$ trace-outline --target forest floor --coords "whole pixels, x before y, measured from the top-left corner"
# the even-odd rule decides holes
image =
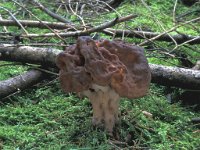
[[[130,99],[122,98],[120,102],[121,119],[119,127],[119,139],[115,140],[108,137],[103,129],[94,129],[91,122],[92,112],[91,104],[87,98],[81,100],[75,94],[64,94],[60,87],[58,79],[50,82],[46,81],[34,86],[34,87],[18,93],[0,102],[0,149],[9,150],[38,150],[55,150],[59,149],[63,150],[68,149],[74,150],[105,149],[170,149],[181,149],[185,150],[192,149],[200,149],[200,124],[195,124],[191,122],[192,118],[200,117],[200,112],[195,105],[191,106],[185,106],[177,99],[171,102],[167,94],[167,88],[159,85],[151,84],[150,90],[147,96],[139,99]],[[123,15],[134,13],[140,16],[132,22],[128,22],[125,26],[133,28],[139,27],[150,29],[157,32],[162,31],[157,26],[154,21],[149,15],[149,10],[142,5],[140,0],[134,4],[130,1],[126,1],[116,10]],[[148,5],[150,5],[153,13],[158,15],[155,17],[162,22],[164,29],[173,25],[172,18],[172,12],[174,5],[174,0],[164,1],[159,1],[148,0]],[[11,64],[6,66],[7,62],[0,62],[0,80],[4,80],[25,71],[30,67]],[[168,58],[167,60],[151,56],[160,56],[160,54],[147,54],[149,62],[154,63],[168,65],[179,65],[178,59]],[[193,29],[179,28],[179,30],[188,34],[195,35],[196,33]],[[5,2],[0,5],[4,5],[7,9],[16,9],[12,2]],[[116,14],[112,12],[104,15],[99,21],[106,19],[113,18]],[[177,14],[191,9],[178,3],[179,8]],[[49,18],[41,14],[39,10],[35,9],[36,14],[43,19]],[[188,52],[192,57],[191,61],[196,61],[196,52]],[[133,42],[138,43],[142,40],[134,39],[127,39],[128,42]],[[180,92],[180,89],[171,88],[172,93]],[[18,30],[18,28],[12,27],[7,28],[12,31]],[[152,117],[145,115],[142,111],[151,113]],[[171,46],[161,41],[159,44],[165,46]],[[41,31],[37,29],[31,29],[37,32],[46,32],[45,30]],[[43,3],[47,5],[48,1],[42,0]],[[57,40],[51,39],[52,43]],[[101,35],[106,38],[108,36]]]

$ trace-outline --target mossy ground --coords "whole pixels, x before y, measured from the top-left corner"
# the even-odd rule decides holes
[[[0,121],[0,131],[1,147],[5,149],[71,149],[111,149],[115,147],[108,142],[109,138],[103,130],[99,129],[93,129],[91,122],[92,110],[91,105],[87,99],[83,99],[81,100],[72,94],[66,95],[60,90],[57,81],[53,85],[40,88],[30,89],[16,96],[12,97],[8,101],[1,105],[0,114],[1,114]],[[200,135],[197,131],[199,126],[192,124],[190,120],[194,117],[198,117],[200,113],[192,111],[192,109],[182,107],[180,104],[169,104],[165,96],[163,96],[162,91],[154,85],[152,85],[149,95],[143,98],[135,100],[126,99],[122,99],[120,107],[121,113],[121,121],[119,129],[119,141],[127,142],[127,145],[117,145],[120,147],[129,148],[133,147],[137,148],[141,147],[155,149],[199,149]],[[146,117],[141,111],[146,111],[152,113],[153,118]],[[127,138],[132,138],[128,142]]]
[[[149,93],[146,97],[136,100],[126,99],[122,99],[120,104],[121,116],[121,122],[119,126],[119,140],[123,143],[113,144],[103,130],[93,128],[91,123],[92,109],[88,99],[79,99],[76,95],[70,94],[64,94],[61,90],[57,80],[49,84],[43,83],[12,96],[0,103],[0,149],[10,150],[14,149],[19,150],[37,150],[78,149],[117,149],[121,148],[128,149],[186,149],[200,149],[200,136],[199,129],[200,125],[191,123],[191,118],[200,117],[200,111],[194,111],[193,107],[184,107],[179,103],[170,104],[167,99],[162,86],[152,84]],[[123,15],[129,14],[134,12],[139,15],[134,21],[130,21],[124,25],[120,25],[115,28],[128,27],[132,29],[138,27],[144,28],[148,27],[153,31],[164,31],[155,22],[152,18],[153,17],[140,1],[135,1],[135,5],[130,1],[126,1],[116,10]],[[159,1],[147,0],[147,4],[151,6],[152,11],[155,17],[161,21],[164,27],[168,29],[173,26],[172,12],[174,4],[174,0],[166,1],[157,0]],[[21,73],[29,68],[17,65],[4,65],[8,62],[0,62],[0,81]],[[153,57],[148,52],[149,62],[170,65],[178,65],[177,59],[163,59]],[[115,13],[103,14],[98,20],[93,18],[96,23],[115,17]],[[32,11],[42,19],[53,21],[48,16],[44,15],[37,8]],[[179,31],[195,35],[196,31],[182,27]],[[14,6],[12,2],[0,3],[10,9],[17,9],[15,4]],[[184,50],[191,54],[191,60],[195,62],[196,58],[192,56],[197,56],[197,53],[184,48]],[[190,9],[178,4],[177,14]],[[27,31],[40,33],[47,32],[47,30],[30,29]],[[146,111],[152,114],[152,119],[146,116],[140,111]],[[134,40],[126,38],[128,42],[139,42],[142,40]],[[17,28],[9,27],[9,31],[18,30]],[[167,46],[163,41],[158,45]],[[50,42],[59,42],[52,38]],[[154,56],[159,56],[158,54],[154,53]],[[23,42],[30,42],[28,39]],[[169,45],[169,49],[174,46]],[[28,9],[32,9],[29,5]],[[22,31],[15,31],[18,33]]]

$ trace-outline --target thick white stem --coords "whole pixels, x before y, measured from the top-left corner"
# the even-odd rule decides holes
[[[82,92],[83,95],[87,96],[90,100],[92,104],[93,110],[93,117],[92,122],[94,126],[99,126],[103,124],[101,123],[104,123],[105,129],[110,133],[108,134],[112,134],[114,126],[118,122],[119,104],[119,96],[114,90],[109,87],[104,87],[95,85],[94,84],[92,88],[93,89]]]

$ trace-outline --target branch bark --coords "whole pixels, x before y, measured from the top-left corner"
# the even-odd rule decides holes
[[[55,67],[55,58],[57,55],[57,54],[61,52],[60,50],[49,48],[43,48],[33,47],[25,46],[17,47],[13,47],[7,46],[9,47],[0,47],[0,60],[9,61],[15,61],[25,63],[38,64],[45,65],[43,66],[47,65]]]
[[[152,76],[152,82],[167,86],[172,86],[179,87],[185,89],[187,89],[200,90],[200,71],[196,70],[180,68],[176,67],[171,67],[159,65],[151,64],[150,65]]]
[[[38,28],[47,29],[47,26],[52,29],[68,29],[73,30],[77,29],[78,30],[82,30],[85,28],[80,26],[78,26],[80,27],[69,24],[58,22],[39,21],[31,20],[18,20],[19,23],[24,26],[29,27]],[[17,21],[12,20],[0,19],[0,26],[20,26],[15,22]],[[116,23],[124,22],[134,18],[138,16],[136,15],[129,15],[118,19],[118,22]],[[88,28],[90,27],[85,27]]]
[[[129,37],[134,38],[132,37],[143,39],[150,39],[152,38],[160,35],[160,33],[149,32],[143,31],[138,31],[122,30],[109,29],[111,28],[103,30],[103,34],[104,33],[108,35],[113,35],[113,34],[118,37],[126,36]],[[173,42],[172,38],[179,44],[183,43],[187,41],[189,41],[188,44],[200,44],[200,36],[194,36],[182,34],[171,35],[169,36],[168,34],[164,34],[162,35],[155,40],[160,41]]]
[[[175,67],[170,67],[159,65],[150,64],[150,66],[152,74],[152,82],[155,83],[167,86],[173,86],[186,89],[199,90],[200,90],[200,71]],[[56,49],[35,48],[33,47],[23,46],[21,47],[0,47],[0,60],[9,61],[13,61],[30,63],[47,65],[53,67],[55,67],[55,59],[58,53],[62,52]]]
[[[23,26],[32,27],[38,28],[47,29],[47,26],[53,29],[65,29],[74,28],[74,26],[64,23],[52,22],[42,21],[26,20],[18,20]],[[15,21],[11,20],[0,20],[0,26],[18,26],[18,25]],[[81,29],[83,29],[82,27]]]
[[[67,37],[78,36],[89,35],[91,33],[98,32],[111,27],[118,23],[124,22],[126,21],[134,18],[138,16],[136,15],[129,15],[127,16],[118,18],[117,16],[115,19],[114,19],[108,22],[103,23],[98,26],[97,26],[90,28],[87,29],[82,31],[78,31],[63,33],[56,33],[59,37]],[[47,34],[35,34],[21,35],[21,37],[53,37],[55,36],[55,33],[45,33]]]
[[[108,22],[107,22],[95,27],[87,29],[83,31],[78,31],[63,33],[57,33],[58,36],[63,37],[81,36],[88,35],[91,33],[100,31],[106,28],[114,26],[114,25],[120,21],[121,21],[118,17],[114,19]],[[44,34],[35,34],[21,35],[21,37],[33,37],[31,38],[36,37],[54,37],[55,35],[55,33],[48,33]]]
[[[8,96],[18,92],[31,86],[32,86],[37,83],[44,79],[44,78],[46,74],[40,71],[36,70],[29,70],[31,71],[27,71],[27,72],[12,78],[0,82],[0,98],[4,98]]]

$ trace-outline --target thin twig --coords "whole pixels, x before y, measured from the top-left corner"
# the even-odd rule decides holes
[[[11,63],[6,63],[8,64],[1,64],[0,67],[11,66],[23,65],[25,64],[19,63],[13,63],[15,64]]]
[[[105,28],[102,32],[109,35],[113,35],[114,34],[119,37],[119,36],[121,37],[123,33],[124,35],[128,37],[134,37],[142,39],[146,39],[147,41],[144,42],[139,44],[140,46],[144,45],[149,42],[150,43],[151,43],[156,40],[161,41],[171,42],[173,40],[170,37],[170,36],[173,37],[174,41],[175,39],[177,43],[182,43],[184,42],[195,38],[196,39],[191,41],[187,44],[200,44],[200,36],[196,36],[186,35],[181,34],[171,35],[163,33],[159,33],[143,31],[138,31],[132,30],[134,31],[128,30],[119,30],[108,28],[106,30]]]
[[[6,32],[8,32],[7,27],[5,26],[3,26],[3,30]],[[3,19],[0,13],[0,21],[4,20]],[[1,26],[1,22],[0,24]]]
[[[35,66],[30,64],[26,64],[26,65],[31,67],[32,68],[36,70],[38,70],[42,72],[47,73],[49,74],[58,76],[59,74],[45,69],[43,68],[39,68]]]
[[[102,24],[98,26],[91,28],[88,29],[84,31],[77,31],[73,32],[61,33],[56,33],[58,35],[61,37],[70,37],[74,36],[89,35],[91,33],[101,31],[105,29],[113,26],[118,23],[120,23],[124,21],[126,21],[135,17],[135,15],[128,15],[128,16],[120,18],[115,18],[115,19],[108,22]],[[51,37],[55,36],[55,33],[46,33],[46,34],[34,34],[24,35],[20,35],[23,37]]]
[[[81,21],[84,27],[85,27],[84,30],[86,30],[86,25],[84,19],[73,10],[71,6],[71,0],[67,0],[69,1],[69,7],[73,14],[78,17]]]
[[[112,10],[120,17],[122,17],[122,16],[117,10],[112,7],[107,3],[103,1],[99,0],[96,1],[104,4]]]
[[[25,46],[52,46],[61,47],[65,47],[70,46],[65,44],[59,43],[61,44],[49,43],[32,43],[28,44],[8,44],[10,45],[6,47],[12,47]]]
[[[55,13],[51,11],[44,6],[36,0],[31,0],[32,3],[39,7],[39,9],[43,11],[50,16],[55,19],[62,22],[67,23],[73,23],[69,21]]]
[[[84,31],[66,32],[68,33],[57,33],[57,35],[59,35],[61,37],[69,37],[76,36],[87,35],[94,32],[100,31],[106,28],[114,26],[117,22],[118,18],[115,19],[109,22],[104,23],[96,27],[94,27],[90,29],[88,29]],[[42,35],[36,34],[22,35],[22,37],[51,37],[55,36],[55,33],[47,33],[45,34],[40,34]]]
[[[182,14],[176,17],[176,19],[180,19],[177,21],[181,21],[180,18],[182,18],[195,13],[196,12],[198,12],[199,14],[200,10],[199,8],[195,9],[192,9],[192,10]]]
[[[28,34],[28,33],[21,23],[17,20],[17,19],[9,10],[4,7],[0,6],[0,8],[4,9],[7,13],[8,12],[11,17],[22,29],[25,33],[27,36]]]
[[[108,140],[108,143],[114,147],[114,149],[119,150],[121,150],[120,146],[119,148],[115,143],[112,142],[114,141]]]
[[[173,51],[175,50],[179,47],[186,44],[196,40],[200,37],[195,37],[182,43],[173,48],[169,53],[175,52]]]
[[[177,25],[166,31],[165,31],[162,33],[150,39],[147,40],[149,41],[145,41],[139,44],[139,46],[145,45],[146,44],[150,41],[153,41],[159,38],[167,33],[171,32],[180,27],[186,24],[188,24],[192,22],[194,22],[200,20],[200,17],[197,17],[197,18],[187,21],[183,23]]]
[[[42,23],[42,21],[30,11],[22,5],[19,3],[15,1],[17,0],[12,0],[12,1],[21,7],[34,17],[39,21]],[[65,43],[67,42],[61,37],[52,29],[47,25],[44,24],[49,30],[53,32],[55,36],[56,36],[60,39]],[[28,35],[27,36],[28,38]]]
[[[41,21],[29,20],[18,20],[18,21],[21,25],[29,27],[34,27],[35,29],[35,27],[44,29],[48,29],[48,27],[52,29],[62,29],[75,30],[76,32],[77,28],[80,30],[81,30],[84,28],[80,26],[79,27],[64,23],[56,22]],[[16,26],[18,25],[14,20],[10,20],[2,19],[0,21],[0,26]]]
[[[124,17],[120,17],[118,20],[118,23],[125,22],[135,18],[139,16],[138,15],[132,14],[130,15],[128,15]]]
[[[176,23],[176,9],[178,0],[175,0],[175,2],[173,10],[173,21],[175,25]]]
[[[162,24],[152,12],[152,11],[148,6],[145,1],[144,3],[144,1],[145,0],[141,0],[141,1],[143,4],[147,9],[153,17],[154,21],[157,22],[158,26],[159,24],[160,26],[166,33],[166,35],[167,33],[170,38],[171,38],[175,45],[176,46],[177,46],[177,42],[173,39],[174,38],[170,36],[172,35],[169,35],[166,31]]]

